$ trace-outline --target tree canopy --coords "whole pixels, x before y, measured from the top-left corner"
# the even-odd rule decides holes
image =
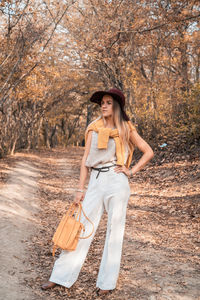
[[[83,141],[85,128],[88,123],[97,113],[89,102],[90,95],[98,89],[107,89],[113,87],[121,88],[126,96],[127,111],[131,119],[137,126],[139,131],[152,145],[167,141],[171,141],[188,149],[199,143],[200,139],[200,93],[199,70],[200,66],[199,23],[200,12],[199,1],[152,0],[148,1],[144,0],[84,0],[80,1],[72,0],[49,1],[12,0],[0,2],[0,121],[1,125],[0,146],[0,157],[12,153],[17,149],[28,148],[64,146],[70,144],[81,145]]]

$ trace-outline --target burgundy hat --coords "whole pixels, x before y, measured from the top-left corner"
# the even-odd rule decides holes
[[[120,105],[120,106],[122,113],[123,118],[125,121],[129,121],[130,120],[125,111],[124,110],[125,102],[125,98],[124,94],[120,90],[116,88],[112,88],[107,91],[98,91],[93,94],[90,99],[90,101],[98,104],[101,105],[101,101],[104,95],[109,95],[113,97]]]

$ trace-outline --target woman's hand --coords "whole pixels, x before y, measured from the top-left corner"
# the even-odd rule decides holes
[[[129,169],[124,166],[121,166],[117,165],[114,169],[115,172],[118,173],[122,173],[120,172],[124,173],[127,177],[129,177],[131,173]]]
[[[77,206],[81,201],[83,201],[85,193],[84,192],[76,191],[74,202]]]

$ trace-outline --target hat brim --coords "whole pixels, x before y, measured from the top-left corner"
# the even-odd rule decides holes
[[[112,96],[113,98],[119,102],[120,106],[122,106],[121,103],[121,97],[115,94],[115,93],[103,91],[98,91],[96,92],[91,96],[90,101],[98,104],[101,105],[101,101],[103,97],[103,96],[108,95]]]
[[[115,94],[115,93],[103,91],[98,91],[96,92],[91,96],[90,101],[94,103],[98,103],[96,104],[101,105],[101,101],[103,97],[103,96],[108,95],[112,96],[120,105],[122,113],[123,118],[125,121],[129,121],[130,120],[125,111],[124,110],[124,104],[122,107],[121,98],[121,97]]]

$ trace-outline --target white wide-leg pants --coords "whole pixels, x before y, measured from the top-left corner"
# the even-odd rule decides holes
[[[79,240],[77,247],[75,251],[62,251],[58,259],[56,260],[49,281],[62,285],[68,288],[74,284],[78,277],[79,273],[87,255],[90,246],[102,215],[105,207],[108,215],[107,231],[103,254],[98,275],[96,286],[103,290],[110,290],[115,289],[119,273],[123,240],[125,224],[127,203],[130,195],[130,189],[127,176],[123,173],[116,173],[113,166],[108,172],[101,172],[97,178],[96,178],[98,171],[92,169],[87,191],[82,204],[84,212],[94,224],[95,229],[93,235],[87,239]],[[92,230],[92,226],[85,218],[82,213],[81,221],[85,227],[85,235],[89,234]]]

